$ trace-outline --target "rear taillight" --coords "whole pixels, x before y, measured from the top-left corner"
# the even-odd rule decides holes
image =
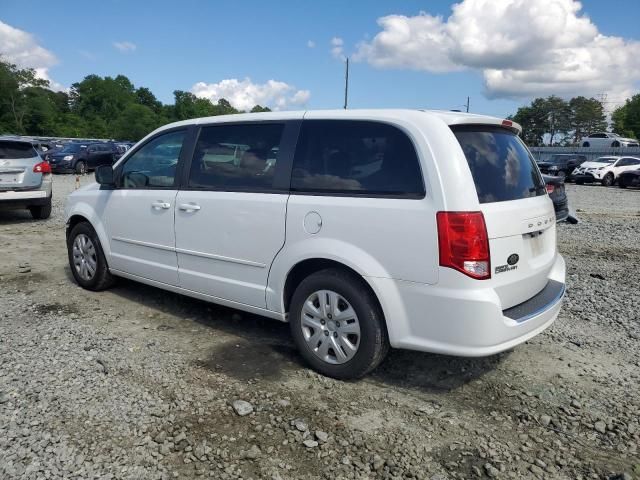
[[[554,185],[550,184],[546,184],[546,190],[548,194],[549,194],[553,193],[555,188]]]
[[[37,164],[33,167],[33,172],[36,173],[43,173],[43,174],[47,173],[51,173],[51,167],[49,163],[45,161],[44,161]]]
[[[487,279],[491,278],[490,264],[489,241],[486,226],[482,212],[437,212],[437,219],[440,266],[453,268],[475,279]]]

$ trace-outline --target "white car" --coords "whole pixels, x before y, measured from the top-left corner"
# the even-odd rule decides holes
[[[107,288],[117,276],[290,323],[293,339],[306,361],[319,372],[339,379],[364,376],[381,362],[390,347],[466,356],[483,356],[510,349],[545,330],[558,315],[565,289],[565,262],[557,252],[554,208],[536,164],[518,135],[520,127],[511,121],[463,113],[401,110],[343,110],[243,114],[196,119],[170,124],[151,133],[112,166],[98,167],[95,183],[75,191],[66,201],[67,243],[70,268],[78,284],[93,291]]]
[[[584,162],[574,170],[573,174],[576,184],[599,182],[605,186],[611,186],[615,184],[622,172],[638,169],[640,166],[640,158],[636,157],[618,156],[607,156],[597,158],[596,160]]]
[[[601,132],[597,133],[594,133],[582,138],[579,144],[583,147],[617,148],[618,147],[638,147],[640,144],[637,139],[627,138],[621,137],[615,133],[605,132]]]

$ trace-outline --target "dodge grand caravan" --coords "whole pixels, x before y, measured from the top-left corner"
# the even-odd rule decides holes
[[[196,119],[170,124],[151,133],[112,166],[100,166],[96,172],[97,183],[79,189],[68,198],[66,209],[68,258],[76,283],[90,290],[105,290],[117,276],[291,323],[291,334],[304,359],[319,372],[337,378],[361,377],[377,366],[391,347],[464,356],[483,356],[510,349],[543,331],[557,318],[565,288],[565,263],[557,251],[554,209],[535,161],[519,137],[520,126],[507,120],[453,112],[394,110],[343,110],[244,114]]]

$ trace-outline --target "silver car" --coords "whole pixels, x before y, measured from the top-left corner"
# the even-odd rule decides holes
[[[50,164],[43,160],[34,148],[31,142],[11,139],[0,139],[0,209],[15,208],[27,208],[35,219],[45,219],[50,216],[52,203],[52,176]]]

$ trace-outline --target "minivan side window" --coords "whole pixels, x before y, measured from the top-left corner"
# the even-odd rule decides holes
[[[174,131],[156,137],[146,143],[126,160],[119,176],[118,187],[129,189],[171,188],[175,185],[177,167],[186,131]]]
[[[284,123],[248,123],[246,124],[223,124],[202,127],[195,149],[188,180],[188,188],[194,189],[232,191],[269,191],[274,189],[273,185],[284,127]]]
[[[393,196],[413,198],[424,198],[425,188],[418,158],[413,143],[403,131],[392,125],[371,121],[339,120],[304,120],[302,126],[294,160],[291,183],[291,190],[295,193],[338,194],[370,196]]]

